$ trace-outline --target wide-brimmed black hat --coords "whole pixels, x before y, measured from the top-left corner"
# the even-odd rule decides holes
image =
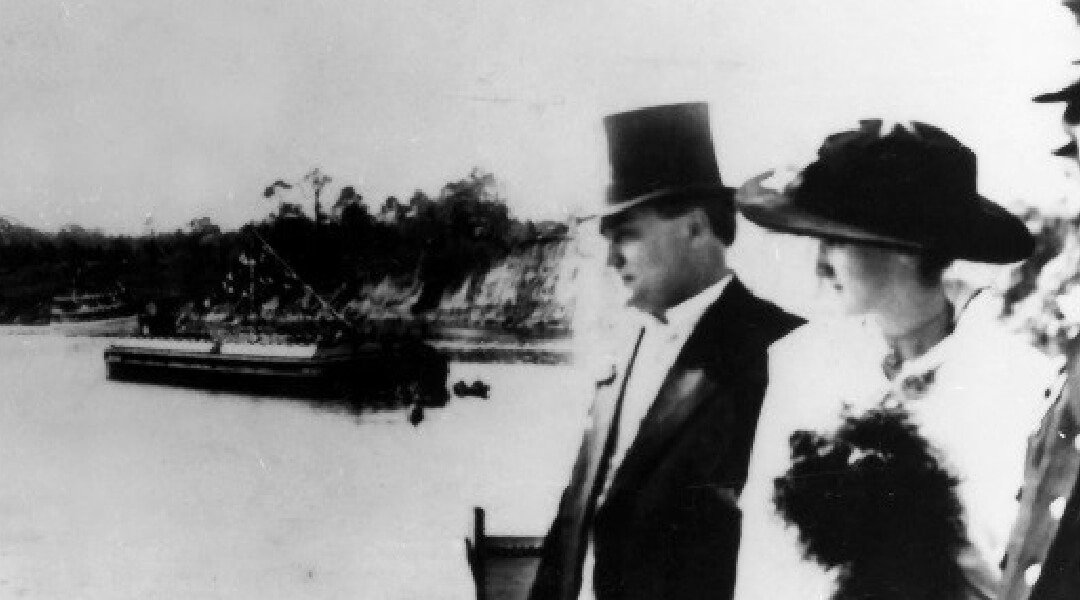
[[[669,201],[691,197],[727,202],[733,207],[733,190],[723,184],[717,163],[709,121],[708,108],[705,103],[685,103],[644,108],[610,115],[603,119],[607,137],[612,178],[600,216],[612,215],[646,202]]]
[[[901,124],[884,134],[880,120],[862,121],[860,129],[830,135],[819,150],[818,159],[802,170],[797,180],[781,193],[741,193],[739,208],[748,219],[767,228],[785,232],[935,254],[949,258],[1004,264],[1027,258],[1034,249],[1034,239],[1022,221],[998,205],[979,195],[976,186],[976,157],[972,151],[944,131],[924,123]]]

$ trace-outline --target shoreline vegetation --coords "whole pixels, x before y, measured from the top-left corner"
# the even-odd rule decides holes
[[[79,298],[113,297],[138,317],[138,334],[189,339],[245,339],[267,343],[312,343],[343,327],[375,340],[417,336],[440,344],[449,354],[467,359],[508,360],[508,355],[524,353],[528,361],[559,362],[544,350],[569,340],[577,265],[570,251],[576,222],[523,221],[511,216],[494,175],[475,169],[460,181],[447,183],[434,198],[419,190],[405,203],[391,196],[374,210],[354,186],[344,186],[333,203],[322,197],[331,178],[316,168],[294,182],[277,180],[264,190],[269,216],[227,232],[207,218],[193,219],[184,229],[133,236],[110,235],[71,224],[56,233],[46,233],[0,218],[0,331],[29,333],[58,321],[58,304],[80,311]]]

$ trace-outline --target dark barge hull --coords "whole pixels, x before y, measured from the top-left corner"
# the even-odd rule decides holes
[[[348,391],[347,383],[364,372],[376,367],[379,358],[373,354],[320,357],[263,356],[118,346],[107,347],[104,354],[108,378],[112,380],[150,383],[197,388],[247,392],[275,395],[325,397],[345,395]]]
[[[194,388],[252,393],[263,395],[336,399],[345,399],[357,405],[378,405],[420,402],[428,406],[441,406],[447,401],[446,380],[448,372],[446,360],[441,353],[425,345],[409,345],[365,343],[318,350],[311,356],[287,356],[222,352],[129,346],[120,343],[108,346],[104,353],[108,379]]]

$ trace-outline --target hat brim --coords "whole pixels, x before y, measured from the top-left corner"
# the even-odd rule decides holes
[[[1046,93],[1038,95],[1032,98],[1032,101],[1036,103],[1053,103],[1065,101],[1069,99],[1069,95],[1063,90],[1061,91]]]
[[[890,248],[912,251],[917,251],[925,248],[922,244],[890,236],[878,234],[812,213],[798,206],[785,196],[779,196],[768,202],[742,202],[738,207],[741,213],[750,221],[764,228],[790,234],[846,241]]]
[[[1080,149],[1075,139],[1065,145],[1053,151],[1052,154],[1059,157],[1072,158],[1080,157]]]
[[[969,232],[978,232],[977,236],[964,235],[962,230],[946,242],[950,247],[941,247],[924,242],[881,234],[819,215],[796,205],[788,196],[778,194],[763,200],[741,201],[738,208],[748,220],[765,228],[785,233],[863,244],[910,252],[929,251],[943,252],[951,258],[996,264],[1008,264],[1028,258],[1034,248],[1034,240],[1022,222],[1002,207],[979,195],[969,197],[963,230]]]
[[[1032,98],[1032,101],[1038,103],[1051,103],[1071,101],[1080,98],[1080,81],[1077,81],[1059,90],[1040,94]]]
[[[706,184],[698,186],[675,187],[661,189],[620,201],[607,203],[597,211],[589,214],[584,218],[601,218],[619,214],[639,206],[660,201],[672,201],[692,198],[726,200],[730,202],[734,201],[735,189],[719,184]]]

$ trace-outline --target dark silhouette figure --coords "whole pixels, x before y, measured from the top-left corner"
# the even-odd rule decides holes
[[[423,421],[424,417],[424,409],[422,404],[416,404],[410,412],[409,421],[415,428]]]

